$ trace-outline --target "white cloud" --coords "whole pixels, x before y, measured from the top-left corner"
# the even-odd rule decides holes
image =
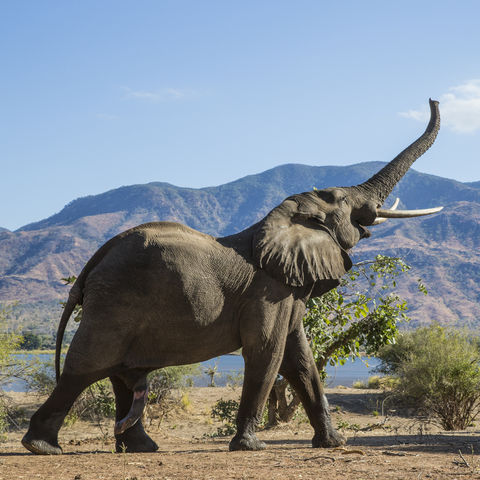
[[[127,87],[122,88],[125,92],[125,98],[129,99],[140,100],[155,103],[179,100],[188,97],[192,96],[192,92],[187,90],[178,89],[172,88],[165,88],[157,90],[150,91],[142,90],[134,90]]]
[[[443,125],[458,133],[473,133],[480,130],[480,79],[475,79],[457,86],[451,87],[448,92],[440,96],[439,100]],[[423,122],[427,121],[429,117],[429,113],[427,108],[403,112],[399,112],[401,116]]]

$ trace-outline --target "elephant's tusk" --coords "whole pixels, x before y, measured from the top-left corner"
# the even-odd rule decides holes
[[[385,222],[386,220],[387,222],[387,218],[378,216],[372,225],[377,225]],[[389,211],[395,211],[399,203],[399,199],[398,196],[395,200],[394,204],[390,207]],[[378,213],[378,210],[377,211]]]
[[[376,211],[381,217],[386,218],[408,218],[433,214],[443,210],[444,207],[434,207],[436,208],[413,210],[398,210],[394,211],[388,210],[382,210],[380,209]]]

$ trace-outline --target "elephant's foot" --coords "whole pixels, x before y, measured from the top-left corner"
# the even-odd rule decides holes
[[[229,451],[244,450],[251,450],[253,451],[258,450],[262,450],[266,448],[266,444],[258,439],[255,434],[252,433],[240,435],[238,434],[234,436],[229,445]]]
[[[29,432],[22,438],[22,443],[25,448],[35,454],[44,455],[59,455],[63,453],[61,448],[57,442],[51,443],[47,441],[42,439],[36,438]]]
[[[129,453],[136,452],[154,452],[158,450],[158,446],[145,432],[141,423],[137,422],[134,426],[119,434],[115,434],[116,444],[116,452],[119,453],[125,452]]]
[[[341,446],[346,443],[346,438],[341,434],[337,431],[332,428],[325,434],[324,432],[322,435],[317,434],[313,437],[312,442],[312,448],[331,448]]]

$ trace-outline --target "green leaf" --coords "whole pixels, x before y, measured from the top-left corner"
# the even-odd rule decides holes
[[[315,359],[319,359],[319,365],[331,364],[336,365],[358,356],[361,350],[373,355],[383,345],[392,343],[397,332],[397,322],[408,321],[406,302],[393,293],[397,285],[397,279],[410,268],[401,259],[379,255],[374,260],[363,262],[354,266],[347,276],[342,279],[340,286],[328,292],[321,297],[308,300],[307,305],[308,309],[303,322]]]

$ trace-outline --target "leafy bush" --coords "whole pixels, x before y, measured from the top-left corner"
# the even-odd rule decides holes
[[[307,313],[303,321],[307,337],[310,341],[317,367],[324,374],[325,365],[343,365],[349,359],[360,357],[362,353],[373,355],[384,345],[392,342],[397,332],[397,323],[402,320],[409,320],[406,314],[407,302],[394,293],[397,283],[397,277],[409,271],[410,267],[400,258],[377,255],[374,261],[367,261],[356,264],[342,280],[341,285],[319,297],[310,299],[307,305]],[[425,287],[419,282],[419,289],[425,294]]]
[[[370,377],[365,381],[357,381],[352,384],[352,387],[358,389],[392,389],[394,384],[395,384],[395,380],[391,377],[387,376],[381,376],[375,375]]]
[[[36,334],[29,330],[22,330],[22,340],[19,346],[20,350],[38,350],[55,349],[55,337],[52,335],[44,335]]]
[[[91,385],[84,390],[76,400],[69,413],[66,419],[66,424],[73,424],[76,420],[80,419],[98,422],[105,418],[110,418],[115,416],[115,400],[112,388],[108,379],[103,379]],[[39,395],[44,396],[50,395],[56,385],[53,358],[47,362],[32,361],[33,369],[26,379],[29,390]]]
[[[4,404],[3,400],[4,399],[0,400],[0,441],[5,441],[6,439],[6,431],[8,430],[7,413],[6,407]]]
[[[399,335],[398,343],[382,348],[378,355],[382,361],[381,370],[393,373],[399,380],[394,389],[397,396],[416,409],[419,413],[427,416],[447,430],[457,430],[467,428],[480,412],[480,356],[475,342],[464,333],[435,325]]]
[[[55,373],[54,372],[53,356],[48,362],[41,362],[36,358],[30,362],[32,369],[29,375],[25,378],[28,390],[42,396],[50,395],[56,385]]]
[[[223,425],[217,428],[217,433],[212,436],[227,436],[236,433],[236,419],[240,403],[235,400],[225,400],[221,397],[212,408],[211,413],[212,418],[216,418],[222,421]],[[261,418],[257,427],[264,428],[269,426],[268,423],[269,419],[268,410],[264,409],[262,413]]]
[[[172,366],[159,369],[151,373],[148,378],[149,388],[149,403],[160,403],[165,400],[168,395],[172,393],[172,390],[182,390],[193,385],[193,381],[192,377],[199,373],[199,365],[197,364],[190,365]]]
[[[234,434],[236,431],[236,417],[238,410],[239,406],[239,402],[235,400],[227,400],[220,399],[216,403],[212,408],[211,413],[212,418],[216,418],[222,421],[223,425],[217,428],[217,436],[226,436]]]
[[[367,388],[372,389],[380,389],[382,386],[382,378],[379,376],[375,375],[368,378],[367,383]]]
[[[228,386],[234,390],[239,387],[243,386],[244,377],[243,368],[241,371],[232,373],[226,375],[227,385]]]
[[[186,409],[189,407],[189,400],[185,393],[185,389],[193,385],[192,377],[199,373],[200,368],[197,363],[192,365],[172,366],[159,369],[151,373],[148,378],[149,387],[148,398],[148,403],[144,413],[144,421],[150,425],[155,421],[161,422],[170,411],[177,406]]]
[[[419,330],[417,330],[418,334],[414,334],[407,332],[401,332],[395,337],[395,341],[380,348],[377,354],[377,356],[381,361],[380,365],[375,370],[386,375],[396,375],[400,369],[402,364],[407,361],[414,354],[415,348],[416,336],[421,335],[422,329]]]
[[[19,362],[13,358],[13,355],[18,348],[22,340],[22,336],[16,332],[9,330],[7,319],[11,313],[12,309],[8,307],[0,307],[0,387],[11,380],[11,378],[19,376]]]
[[[10,425],[14,423],[15,409],[10,403],[3,390],[3,386],[15,378],[20,378],[25,373],[26,365],[13,356],[19,345],[22,339],[21,335],[13,331],[9,330],[7,321],[12,309],[7,307],[0,307],[0,440],[4,440]]]
[[[361,428],[359,424],[354,423],[352,424],[345,420],[341,419],[337,421],[337,426],[335,427],[339,430],[344,430],[342,431],[349,430],[354,432],[358,432]]]
[[[77,399],[69,415],[74,415],[79,418],[91,420],[97,420],[104,418],[113,418],[115,415],[115,399],[111,385],[108,379],[103,379],[89,386]]]
[[[359,389],[367,389],[368,387],[367,383],[366,382],[361,380],[358,380],[354,382],[353,381],[352,388]]]

